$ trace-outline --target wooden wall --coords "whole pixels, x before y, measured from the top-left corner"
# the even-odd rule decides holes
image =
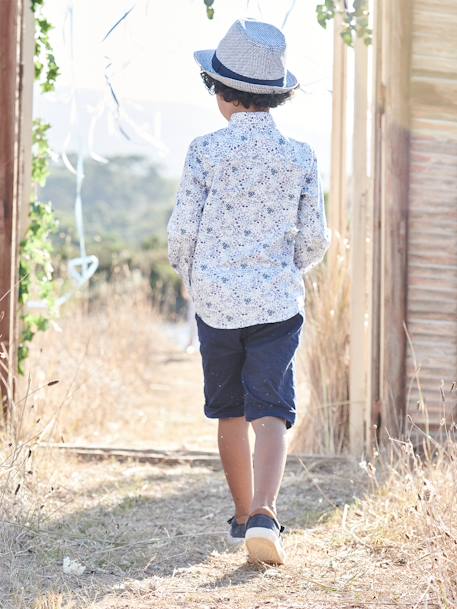
[[[405,417],[405,386],[406,338],[404,330],[406,315],[407,283],[407,225],[409,198],[410,116],[410,103],[411,17],[413,0],[374,0],[374,31],[375,37],[373,75],[374,85],[372,110],[373,122],[373,134],[371,138],[372,184],[368,192],[367,217],[369,223],[370,247],[366,249],[370,256],[368,267],[371,280],[367,307],[369,330],[367,389],[368,406],[371,413],[370,434],[379,443],[402,434]]]
[[[17,350],[19,327],[17,310],[19,277],[19,242],[23,235],[27,224],[31,189],[32,117],[34,73],[34,17],[29,0],[0,1],[0,352],[7,357],[0,370],[0,414],[7,418],[8,408],[12,403],[16,373]],[[7,364],[8,373],[4,372]]]
[[[0,394],[2,415],[6,415],[7,406],[12,390],[12,382],[11,365],[7,375],[4,368],[5,364],[14,360],[13,348],[15,327],[15,312],[16,298],[14,265],[16,246],[17,194],[18,180],[18,151],[17,134],[19,123],[18,102],[19,68],[18,42],[20,38],[20,5],[19,1],[0,2],[0,351],[3,365],[0,369]]]
[[[428,423],[426,415],[419,403],[424,399],[428,409],[430,429],[437,428],[443,412],[441,385],[442,380],[447,414],[450,418],[455,410],[457,390],[451,391],[452,384],[457,378],[457,0],[414,0],[412,19],[412,46],[410,92],[411,131],[410,148],[407,272],[408,283],[407,302],[407,326],[411,337],[413,349],[409,348],[407,356],[407,412],[417,424],[427,428]],[[421,390],[415,377],[417,368]]]

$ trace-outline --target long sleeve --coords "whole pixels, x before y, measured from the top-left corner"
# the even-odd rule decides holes
[[[202,160],[198,153],[196,139],[189,146],[177,195],[176,204],[169,220],[167,228],[168,236],[168,254],[169,260],[174,269],[180,274],[187,289],[190,289],[190,276],[192,268],[192,263],[202,212],[208,192],[205,183],[205,178]]]
[[[297,267],[305,273],[315,267],[323,258],[330,244],[330,231],[327,226],[322,185],[318,170],[317,158],[313,152],[313,160],[310,171],[306,177],[299,202],[297,227],[298,231],[295,240],[294,260]]]

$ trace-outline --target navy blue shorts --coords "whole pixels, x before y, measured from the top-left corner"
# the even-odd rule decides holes
[[[294,424],[296,416],[295,354],[299,344],[303,318],[298,312],[293,318],[278,322],[260,324],[238,329],[220,329],[209,326],[196,314],[204,376],[205,413],[208,418],[228,418],[245,416],[247,421],[252,421],[265,416],[272,416],[284,419],[288,429]]]

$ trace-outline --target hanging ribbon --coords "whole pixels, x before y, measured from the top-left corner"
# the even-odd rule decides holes
[[[294,9],[296,2],[296,0],[292,0],[291,4],[285,16],[282,24],[281,29],[285,29],[284,28],[288,20],[290,15]]]
[[[87,255],[86,250],[83,217],[83,205],[81,193],[82,184],[84,177],[83,160],[84,156],[82,143],[81,130],[77,128],[78,138],[78,149],[77,164],[76,169],[68,157],[67,150],[75,127],[78,127],[78,111],[75,82],[74,65],[74,9],[73,0],[69,0],[64,21],[64,43],[65,41],[65,27],[68,21],[70,44],[69,42],[72,73],[70,101],[70,114],[68,131],[64,141],[61,157],[66,168],[76,176],[76,191],[74,209],[76,226],[79,245],[79,257],[68,260],[68,272],[74,284],[74,288],[70,290],[57,299],[57,306],[59,307],[70,299],[76,291],[87,283],[96,271],[99,263],[97,257],[93,255]],[[47,308],[49,304],[45,301],[29,301],[26,305],[30,308]]]
[[[124,127],[127,126],[137,135],[139,139],[153,146],[159,155],[163,157],[168,153],[168,149],[161,140],[156,126],[160,123],[160,115],[155,121],[154,130],[152,133],[148,124],[144,124],[139,127],[126,111],[115,89],[113,82],[115,64],[109,55],[105,55],[106,62],[104,73],[105,82],[106,82],[110,98],[114,105],[114,116],[119,133],[128,141],[134,142],[130,132]],[[135,9],[138,10],[138,2],[136,2],[110,27],[100,42],[104,43]],[[132,56],[116,68],[116,75],[121,73],[134,61]],[[150,0],[145,0],[144,4],[145,14],[147,16],[149,9]],[[139,49],[143,51],[141,44]]]
[[[68,0],[63,27],[64,46],[69,50],[70,64],[72,72],[70,94],[68,99],[70,110],[68,127],[61,154],[62,161],[69,172],[76,176],[76,191],[74,207],[76,229],[79,246],[79,256],[68,261],[68,273],[75,286],[56,300],[58,307],[68,301],[77,291],[88,282],[98,268],[99,262],[96,256],[87,254],[83,217],[82,185],[84,178],[84,150],[79,122],[79,111],[76,87],[74,45],[74,0]],[[137,125],[124,109],[112,83],[114,65],[110,57],[105,55],[107,62],[104,75],[110,99],[114,104],[114,113],[108,114],[108,122],[111,129],[113,117],[116,123],[118,132],[129,141],[133,141],[131,135],[123,126],[128,126],[132,133],[155,148],[162,157],[169,151],[161,139],[161,116],[159,112],[155,113],[153,133],[147,124]],[[87,137],[88,156],[97,162],[108,163],[108,159],[100,155],[94,150],[95,128],[107,106],[107,95],[93,108],[88,108],[92,116]],[[136,8],[139,2],[135,2],[107,31],[101,42],[105,42]],[[68,152],[72,137],[75,131],[78,135],[78,147],[76,168],[69,158]],[[26,304],[31,308],[45,308],[49,305],[44,301],[30,301]],[[121,64],[116,74],[118,74],[127,68],[132,62],[131,58]],[[144,0],[145,15],[148,15],[150,0]]]

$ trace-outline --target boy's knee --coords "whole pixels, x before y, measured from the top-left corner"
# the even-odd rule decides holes
[[[287,423],[286,419],[276,416],[264,416],[251,421],[255,433],[263,430],[277,428],[282,430],[287,428]]]

